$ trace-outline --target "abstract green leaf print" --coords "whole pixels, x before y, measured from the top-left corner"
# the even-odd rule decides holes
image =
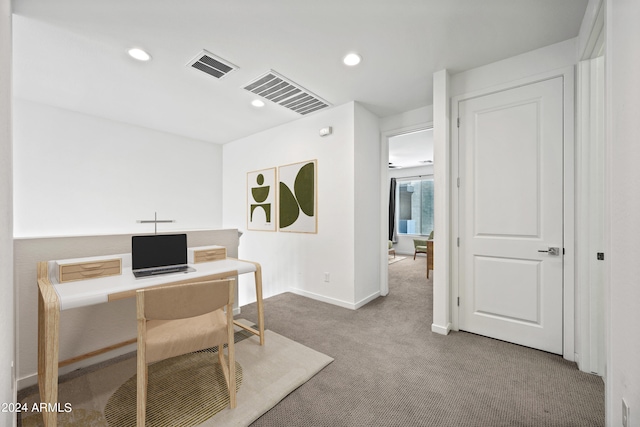
[[[287,185],[281,182],[279,187],[280,191],[280,228],[284,228],[291,225],[298,219],[300,210],[295,197]]]
[[[295,179],[294,186],[294,192],[300,208],[307,216],[314,216],[314,177],[315,179],[314,163],[308,163],[300,169]]]

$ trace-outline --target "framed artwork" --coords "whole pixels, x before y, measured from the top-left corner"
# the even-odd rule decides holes
[[[317,233],[317,159],[278,167],[278,178],[279,182],[278,195],[278,230],[284,232]]]
[[[276,231],[276,167],[247,173],[247,229],[261,231]]]

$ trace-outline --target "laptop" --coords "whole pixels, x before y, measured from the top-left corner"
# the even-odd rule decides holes
[[[161,274],[196,271],[187,265],[187,238],[186,234],[157,235],[132,236],[132,267],[133,273],[136,278],[153,276]]]

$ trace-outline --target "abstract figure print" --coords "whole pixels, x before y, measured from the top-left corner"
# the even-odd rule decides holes
[[[248,230],[269,231],[276,231],[275,211],[276,187],[275,168],[261,170],[247,173],[247,195],[248,199],[247,226]]]

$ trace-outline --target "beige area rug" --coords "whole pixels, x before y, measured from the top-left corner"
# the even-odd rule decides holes
[[[173,394],[164,387],[159,387],[164,400],[158,406],[168,405],[162,413],[176,416],[147,417],[148,426],[247,426],[334,360],[332,358],[268,330],[265,333],[265,346],[260,346],[258,338],[253,336],[236,343],[236,365],[240,384],[237,396],[237,407],[233,410],[228,408],[228,398],[224,392],[208,391],[220,395],[218,403],[211,402],[203,406],[195,394],[202,392],[199,388],[200,381],[192,381],[191,390],[186,390],[186,373],[180,371],[187,366],[195,366],[196,375],[214,376],[221,375],[217,363],[207,365],[201,362],[207,359],[217,362],[217,356],[204,353],[197,353],[176,358],[175,374],[185,382],[178,386],[182,394]],[[136,358],[132,357],[113,364],[60,383],[59,388],[60,408],[70,407],[72,411],[58,413],[58,426],[83,426],[118,427],[135,426],[135,393],[130,393],[130,388],[135,386]],[[24,412],[18,424],[24,427],[42,426],[41,413]],[[37,392],[20,400],[30,408],[40,400]],[[152,367],[163,362],[150,366],[148,413],[152,406]],[[131,401],[124,405],[123,397],[128,396]],[[223,405],[217,414],[214,407]],[[187,360],[194,355],[195,362]],[[208,417],[207,412],[216,414]],[[107,421],[106,413],[111,422]]]
[[[390,264],[392,264],[403,260],[407,257],[397,256],[395,258],[393,257],[389,257],[388,262]]]

